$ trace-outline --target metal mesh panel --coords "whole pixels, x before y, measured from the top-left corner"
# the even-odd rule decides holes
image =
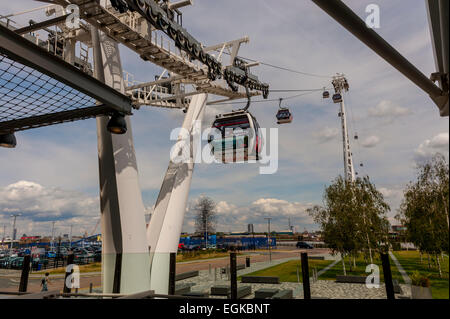
[[[19,130],[87,118],[101,114],[107,113],[111,110],[102,106],[96,106],[96,100],[56,80],[29,67],[10,59],[5,55],[0,52],[0,131],[11,130]]]

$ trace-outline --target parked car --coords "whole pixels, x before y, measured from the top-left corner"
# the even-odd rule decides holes
[[[58,258],[63,258],[67,257],[68,253],[68,251],[66,247],[60,247],[56,248],[56,253],[55,257]]]
[[[80,257],[93,257],[94,255],[94,253],[84,248],[77,248],[73,250],[73,252],[75,256],[75,258]]]
[[[79,264],[87,264],[94,261],[95,259],[95,254],[86,249],[82,248],[77,248],[73,250],[74,258],[74,263]]]
[[[0,268],[7,268],[9,264],[10,257],[3,257],[5,258],[1,258],[0,261]]]
[[[305,242],[301,241],[299,241],[298,243],[297,241],[296,247],[300,249],[312,249],[315,248],[311,245]]]
[[[193,244],[189,244],[191,245],[184,245],[183,248],[185,251],[196,251],[201,249],[201,246],[199,245]]]
[[[45,254],[46,258],[55,258],[56,256],[56,252],[54,251],[46,251]]]
[[[94,254],[94,261],[96,262],[100,262],[102,257],[102,250],[100,249],[101,250],[97,250]]]
[[[22,269],[24,258],[25,257],[15,257],[11,262],[10,264],[10,268],[15,269]]]

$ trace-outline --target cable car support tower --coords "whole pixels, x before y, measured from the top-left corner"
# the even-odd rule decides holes
[[[348,91],[349,87],[347,80],[343,74],[338,74],[333,77],[332,82],[336,95],[340,95],[340,99],[338,100],[340,104],[340,111],[338,115],[341,119],[341,126],[343,141],[343,149],[344,169],[345,179],[349,181],[355,181],[355,176],[353,162],[352,154],[349,141],[347,125],[345,106],[344,97],[343,93]]]

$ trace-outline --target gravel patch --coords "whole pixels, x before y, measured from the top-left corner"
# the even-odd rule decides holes
[[[380,288],[368,288],[363,284],[337,283],[331,280],[319,280],[314,282],[311,281],[311,294],[313,298],[323,299],[386,299],[386,292],[384,284],[380,284]],[[198,277],[189,278],[181,281],[177,281],[177,283],[191,283],[195,284],[190,291],[201,292],[205,292],[210,293],[211,287],[215,285],[231,285],[226,274],[218,274],[216,280],[214,280],[214,269],[210,274],[208,270],[200,271]],[[303,287],[301,283],[289,282],[283,282],[279,284],[264,284],[242,283],[238,282],[238,286],[252,286],[252,294],[243,299],[253,299],[256,290],[263,288],[273,288],[281,290],[289,289],[293,290],[294,299],[303,299]],[[403,292],[402,297],[407,297],[411,296],[411,290],[409,285],[400,284]],[[213,298],[225,298],[227,297],[211,296]]]

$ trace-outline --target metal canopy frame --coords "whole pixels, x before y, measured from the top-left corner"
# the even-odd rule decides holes
[[[130,98],[78,69],[74,66],[51,54],[12,31],[5,27],[0,25],[0,51],[12,59],[53,78],[95,99],[113,110],[127,114],[131,114],[132,108],[132,104]]]
[[[113,111],[112,109],[103,105],[99,105],[97,106],[92,106],[84,108],[67,111],[55,112],[47,114],[29,117],[22,119],[0,122],[0,132],[20,131],[29,129],[70,122],[77,120],[82,120],[92,118],[101,115],[112,115]]]
[[[448,91],[449,87],[449,4],[448,0],[427,0],[426,5],[430,30],[431,39],[433,47],[433,51],[437,73],[435,79],[439,81],[439,85],[444,91]],[[448,113],[448,103],[447,105],[447,109],[442,112]]]
[[[60,16],[55,18],[36,23],[32,24],[30,22],[30,26],[25,27],[15,30],[14,32],[21,35],[38,30],[51,26],[58,24],[66,20],[70,15],[71,14],[67,14],[67,15]]]

